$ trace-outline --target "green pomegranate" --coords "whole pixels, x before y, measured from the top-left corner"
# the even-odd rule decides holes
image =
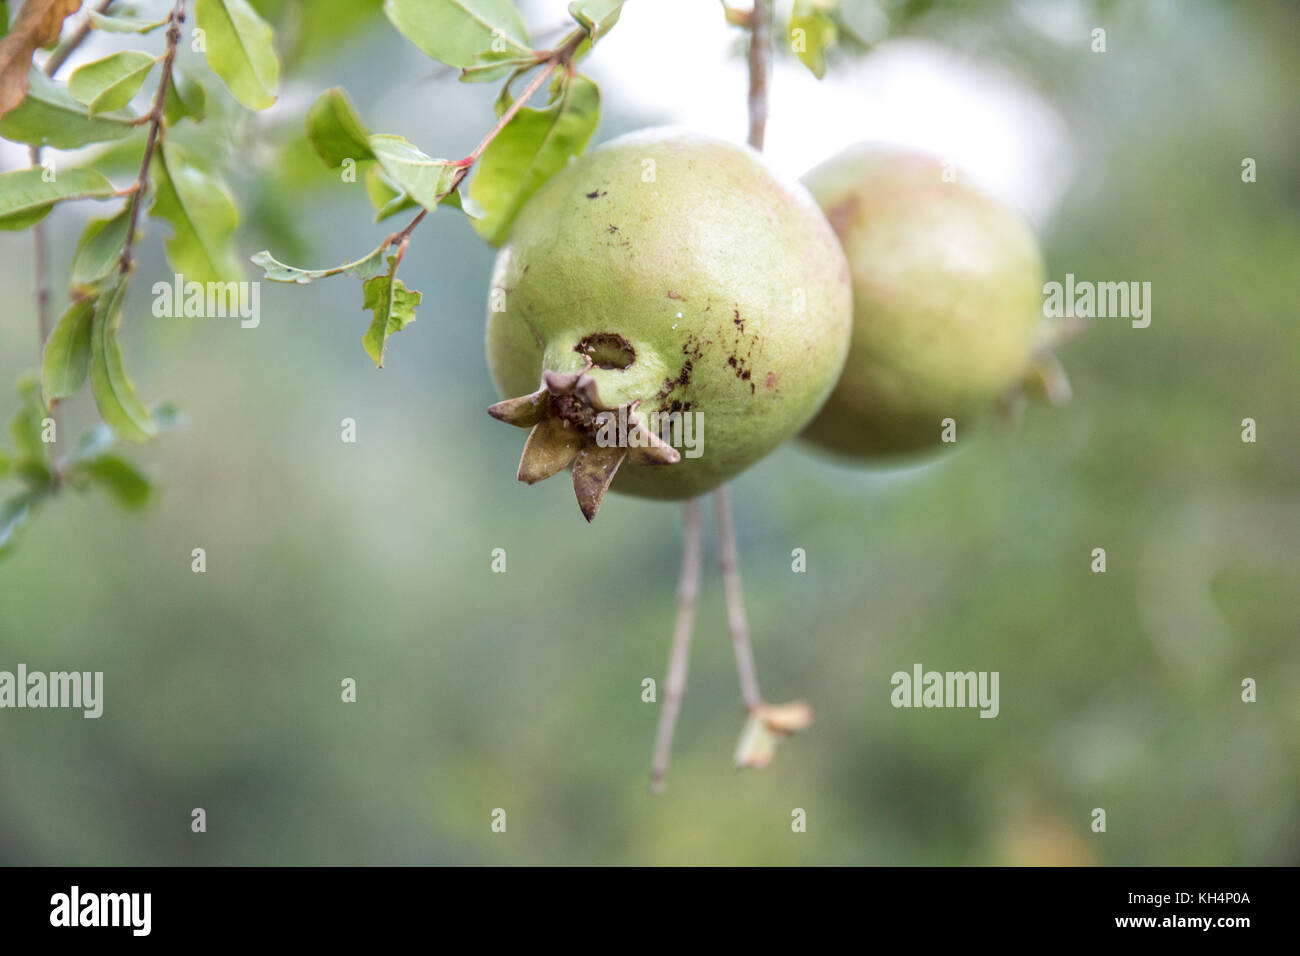
[[[518,479],[532,484],[572,465],[574,487],[582,512],[591,521],[606,489],[649,498],[684,499],[712,490],[794,436],[810,421],[834,386],[847,354],[851,317],[848,263],[833,232],[804,187],[778,179],[750,148],[675,128],[652,128],[617,138],[571,164],[543,187],[523,209],[495,263],[485,342],[490,371],[501,395],[515,396],[488,409],[499,420],[531,429],[518,469]]]
[[[940,444],[945,418],[960,426],[980,419],[1031,374],[1044,327],[1042,315],[1043,264],[1033,232],[1018,214],[947,174],[943,163],[924,155],[865,144],[842,153],[803,177],[844,246],[852,274],[854,321],[850,352],[843,374],[828,402],[803,435],[806,441],[841,454],[864,459],[923,450]]]

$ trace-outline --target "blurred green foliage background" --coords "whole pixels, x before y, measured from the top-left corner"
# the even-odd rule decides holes
[[[1293,3],[1079,4],[1077,18],[1109,27],[1104,69],[1080,39],[1062,45],[1029,28],[1030,2],[887,5],[894,34],[926,37],[1012,70],[1058,108],[1079,147],[1078,176],[1044,236],[1049,275],[1152,282],[1152,327],[1102,319],[1064,352],[1076,397],[1065,409],[1031,408],[1018,431],[964,432],[958,453],[922,467],[862,473],[784,447],[734,484],[755,650],[768,697],[812,699],[818,719],[762,772],[734,773],[728,761],[742,719],[716,571],[707,565],[690,680],[666,798],[650,798],[644,784],[657,708],[641,701],[641,679],[662,677],[672,623],[681,509],[618,497],[587,527],[563,479],[527,488],[513,479],[522,436],[483,414],[494,395],[482,356],[482,316],[492,254],[454,212],[438,212],[416,235],[401,272],[425,297],[417,323],[392,341],[382,373],[361,352],[360,287],[343,278],[300,288],[263,284],[261,328],[248,332],[229,320],[154,320],[147,286],[167,277],[159,224],[149,224],[124,326],[128,361],[144,396],[177,400],[190,424],[140,453],[164,490],[145,516],[124,515],[100,496],[67,496],[44,510],[0,572],[0,668],[103,670],[107,691],[101,720],[66,711],[0,711],[0,862],[15,864],[951,863],[1300,864],[1300,536],[1297,297],[1300,256],[1300,60]],[[458,84],[423,58],[364,3],[268,1],[302,102],[267,127],[238,117],[209,148],[239,157],[233,184],[245,214],[241,253],[269,247],[287,261],[331,265],[368,250],[384,235],[359,189],[338,183],[301,145],[301,113],[323,87],[344,84],[373,121],[450,156],[467,153],[487,126],[493,89]],[[889,676],[918,662],[933,670],[999,670],[1002,714],[891,708]],[[36,364],[29,235],[0,236],[0,382]],[[64,274],[83,219],[64,211],[49,219],[54,276]],[[606,102],[598,140],[661,120]],[[67,435],[94,420],[85,394],[63,414]],[[341,418],[358,420],[358,444],[339,442]],[[358,680],[358,703],[339,702],[342,678]],[[208,833],[190,833],[192,807],[207,809]],[[490,551],[507,549],[508,574],[490,573]],[[1092,548],[1107,549],[1108,573],[1089,572]],[[1240,182],[1242,157],[1257,159],[1259,182]],[[1258,680],[1258,703],[1240,702],[1242,678]],[[1092,808],[1107,810],[1107,833],[1089,832]],[[807,549],[808,573],[790,573],[794,547]],[[1241,443],[1242,418],[1258,421],[1258,443]],[[192,548],[207,549],[207,573],[190,572]],[[794,807],[808,811],[807,834],[790,832]],[[495,807],[508,811],[507,834],[488,829]]]

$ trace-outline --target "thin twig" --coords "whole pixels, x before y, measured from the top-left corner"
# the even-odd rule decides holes
[[[119,274],[125,276],[130,272],[133,260],[133,251],[137,225],[147,187],[153,153],[162,136],[167,92],[181,35],[181,26],[185,19],[185,0],[177,0],[168,17],[166,35],[166,51],[163,58],[161,75],[151,109],[147,115],[149,120],[149,132],[140,169],[134,184],[129,208],[128,223],[124,248],[119,263]]]
[[[87,37],[93,29],[91,18],[87,15],[68,39],[56,46],[47,59],[42,69],[46,75],[52,77]],[[101,0],[91,8],[95,13],[104,14],[116,0]]]
[[[768,78],[770,70],[772,33],[772,0],[755,0],[748,22],[751,34],[748,53],[749,86],[748,91],[748,111],[749,121],[748,142],[750,146],[759,151],[763,150],[768,112]]]
[[[538,63],[543,64],[542,68],[483,138],[469,155],[457,162],[459,168],[447,190],[437,197],[439,201],[457,190],[472,168],[488,147],[559,66],[567,65],[586,35],[580,31],[575,31],[573,36],[563,45],[539,58]],[[403,229],[390,235],[385,241],[384,248],[397,245],[399,261],[413,232],[428,214],[429,209],[422,209]]]
[[[739,680],[745,706],[751,713],[761,706],[762,702],[750,640],[741,581],[739,559],[728,491],[725,485],[714,491],[715,520],[719,542],[719,560],[723,579],[728,618]]]
[[[650,775],[650,789],[656,795],[663,793],[676,723],[685,691],[690,647],[700,576],[701,556],[700,508],[698,499],[690,499],[683,506],[683,544],[681,573],[677,597],[677,613],[667,672],[664,685],[664,698],[658,724]]]

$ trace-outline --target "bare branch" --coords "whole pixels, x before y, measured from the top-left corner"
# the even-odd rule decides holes
[[[177,0],[167,20],[166,47],[159,84],[148,116],[149,132],[141,165],[131,196],[125,244],[119,263],[119,273],[124,276],[130,272],[138,219],[147,187],[152,158],[162,134],[167,93],[181,35],[181,26],[185,18],[185,0]]]

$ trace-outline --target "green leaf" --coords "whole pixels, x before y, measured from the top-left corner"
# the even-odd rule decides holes
[[[85,227],[74,254],[71,270],[71,284],[78,288],[92,287],[116,269],[124,249],[129,221],[129,209],[125,208],[111,218],[91,220]]]
[[[373,134],[368,141],[371,149],[391,183],[425,208],[432,210],[444,199],[464,167],[456,162],[429,157],[403,137],[387,134]]]
[[[92,169],[70,169],[54,175],[53,181],[46,181],[47,168],[39,166],[0,174],[0,229],[9,230],[21,229],[43,218],[57,202],[85,199],[102,199],[113,195],[115,191],[111,183],[100,173]]]
[[[374,318],[363,338],[363,345],[378,368],[382,368],[388,337],[415,321],[415,307],[419,305],[422,297],[420,292],[407,289],[401,281],[395,278],[396,256],[389,258],[390,268],[387,273],[369,279],[363,285],[363,308],[373,310]]]
[[[553,175],[565,167],[571,158],[582,153],[594,132],[599,118],[599,91],[594,83],[582,76],[575,76],[563,85],[554,101],[544,109],[522,108],[483,153],[479,170],[469,190],[469,197],[482,207],[484,215],[473,223],[480,236],[493,245],[501,245],[525,202]]]
[[[520,56],[515,50],[500,52],[487,51],[476,54],[474,64],[462,69],[459,79],[463,82],[492,82],[512,74],[518,70],[525,70],[537,65],[538,61],[535,56]]]
[[[443,200],[442,205],[459,209],[468,217],[475,220],[482,219],[486,211],[473,199],[468,196],[462,196],[459,190],[450,194]]]
[[[307,284],[314,280],[340,274],[350,274],[365,279],[384,273],[386,269],[383,254],[387,247],[386,242],[361,259],[332,268],[317,270],[303,269],[285,264],[277,260],[266,250],[260,252],[251,257],[251,261],[264,270],[266,279],[278,282],[294,282],[300,284]]]
[[[419,208],[419,204],[393,185],[379,165],[375,164],[368,169],[364,181],[367,195],[376,211],[375,221],[379,222],[404,211],[415,208]],[[441,200],[440,205],[459,209],[472,219],[482,218],[483,210],[473,200],[462,196],[458,189],[449,193]]]
[[[196,121],[202,120],[206,115],[206,93],[202,85],[187,72],[174,68],[164,101],[164,117],[169,125],[174,125],[184,118],[188,117]]]
[[[19,380],[18,387],[20,406],[9,424],[16,466],[20,469],[30,463],[44,464],[47,459],[47,444],[42,440],[43,420],[48,413],[41,399],[39,385],[35,377],[27,372]]]
[[[475,66],[475,54],[485,51],[501,52],[509,50],[526,53],[531,52],[528,34],[518,10],[512,0],[385,0],[384,12],[399,32],[429,56],[446,64],[463,68]]]
[[[86,480],[107,490],[120,506],[129,510],[139,510],[149,502],[153,489],[150,480],[133,465],[117,454],[109,453],[86,459],[78,463],[66,477],[75,482]]]
[[[177,145],[167,140],[154,156],[151,168],[156,198],[149,211],[151,216],[164,219],[173,226],[173,234],[165,243],[168,261],[175,272],[184,276],[187,281],[233,281],[239,278],[242,270],[232,254],[231,241],[239,220],[238,211],[224,184],[213,175],[198,168]]]
[[[13,141],[33,145],[70,149],[93,143],[123,138],[135,131],[131,115],[114,113],[89,116],[85,106],[69,95],[62,85],[48,78],[38,69],[33,68],[29,76],[29,92],[23,100],[0,120],[0,136]]]
[[[87,106],[90,115],[116,110],[126,106],[137,93],[157,61],[149,54],[137,51],[122,51],[78,67],[71,75],[68,82],[68,92],[73,98]]]
[[[519,77],[528,71],[528,67],[519,67],[513,71],[502,86],[494,102],[494,114],[499,118],[513,105],[514,99],[511,89],[512,83]]]
[[[369,133],[357,115],[354,107],[344,91],[336,87],[325,92],[317,99],[308,112],[306,123],[308,142],[329,168],[338,168],[348,158],[358,162],[375,158],[368,142]]]
[[[167,19],[155,21],[133,16],[110,16],[91,9],[89,13],[89,19],[92,26],[96,29],[111,33],[128,34],[147,34],[167,24]]]
[[[92,393],[101,416],[119,438],[135,442],[146,442],[155,436],[157,430],[147,410],[139,399],[133,385],[124,370],[117,334],[121,319],[120,313],[127,283],[120,281],[98,301],[92,322],[92,348],[90,372]]]
[[[274,11],[292,22],[294,31],[292,52],[286,52],[286,66],[290,58],[295,66],[322,59],[337,52],[338,48],[357,41],[384,22],[381,12],[382,0],[301,0],[293,4],[272,0],[257,0],[258,7],[270,17]]]
[[[93,296],[76,300],[58,321],[45,345],[42,364],[42,385],[44,400],[47,405],[56,400],[71,396],[84,384],[89,370],[92,321],[96,300]]]
[[[838,27],[828,11],[835,5],[825,0],[795,0],[790,25],[790,44],[797,57],[819,80],[824,76],[826,65],[826,51],[836,44],[838,37]]]
[[[35,492],[25,492],[0,503],[0,558],[8,556],[12,551],[18,533],[30,519],[35,506],[42,496]]]
[[[378,164],[373,164],[367,169],[364,184],[368,197],[376,211],[375,221],[379,222],[405,210],[418,207],[418,204],[403,192],[392,184]]]
[[[573,0],[568,7],[570,15],[587,30],[589,41],[593,45],[607,33],[618,22],[622,9],[624,0]]]
[[[273,45],[272,29],[245,0],[196,0],[196,23],[205,33],[207,61],[237,100],[248,108],[260,110],[275,104],[280,67]]]

